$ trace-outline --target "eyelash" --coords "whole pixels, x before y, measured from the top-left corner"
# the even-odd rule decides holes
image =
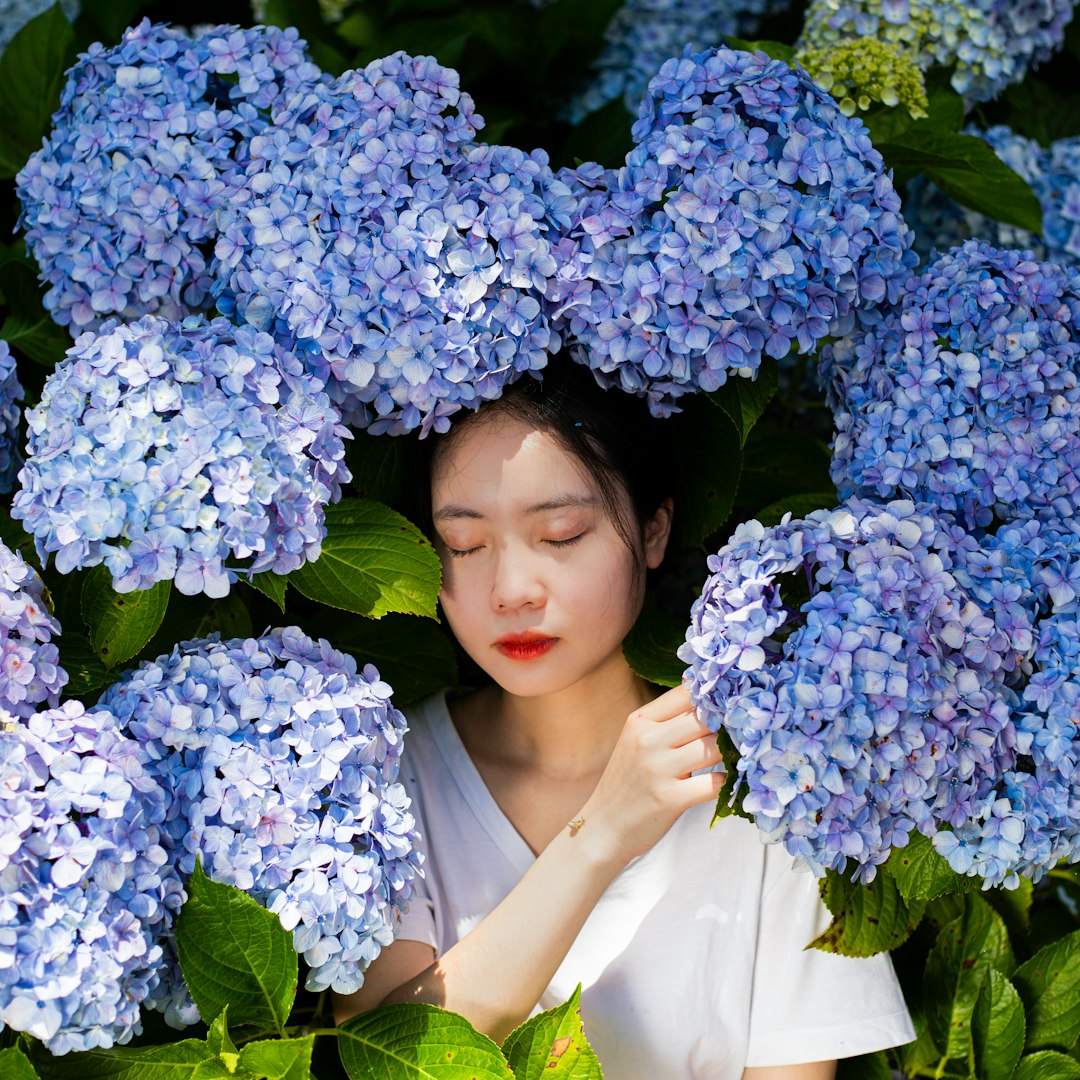
[[[561,540],[545,540],[544,543],[556,548],[565,548],[577,543],[585,536],[585,531],[575,536]],[[480,546],[469,549],[456,549],[446,546],[445,550],[448,555],[453,558],[461,558],[480,550]]]

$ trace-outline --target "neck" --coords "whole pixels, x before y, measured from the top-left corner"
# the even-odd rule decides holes
[[[629,714],[656,696],[650,685],[632,672],[620,653],[585,679],[553,694],[535,697],[516,697],[496,686],[489,688],[486,706],[488,719],[497,722],[487,727],[487,739],[495,738],[495,753],[514,762],[528,763],[531,768],[554,778],[570,780],[598,774],[605,767]]]

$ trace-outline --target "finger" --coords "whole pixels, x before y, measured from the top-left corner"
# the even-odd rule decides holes
[[[680,685],[668,691],[641,707],[636,713],[643,718],[660,722],[692,709],[689,691]]]
[[[684,745],[693,741],[709,736],[715,741],[716,736],[697,716],[692,710],[670,718],[662,723],[658,728],[658,732],[661,736],[664,744],[672,748]]]
[[[714,735],[709,733],[708,735],[692,741],[672,750],[671,763],[677,777],[685,778],[693,772],[719,764],[723,760]]]
[[[688,777],[679,781],[679,792],[683,799],[683,805],[688,808],[699,804],[717,800],[726,779],[726,774],[723,770],[719,770]]]

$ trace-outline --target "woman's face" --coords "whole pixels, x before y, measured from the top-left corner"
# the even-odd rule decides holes
[[[642,595],[641,569],[605,509],[597,489],[576,461],[547,434],[498,411],[488,419],[468,424],[436,459],[432,480],[432,513],[444,573],[441,600],[450,627],[465,650],[508,693],[535,697],[564,690],[609,664],[622,664],[621,642],[637,617]],[[667,539],[669,516],[666,509],[645,529],[644,565],[659,565]]]

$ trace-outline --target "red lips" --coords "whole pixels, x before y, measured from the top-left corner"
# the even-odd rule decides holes
[[[511,659],[520,660],[529,660],[538,658],[546,653],[557,643],[557,639],[535,631],[525,632],[505,635],[495,642],[495,647],[504,655]]]

